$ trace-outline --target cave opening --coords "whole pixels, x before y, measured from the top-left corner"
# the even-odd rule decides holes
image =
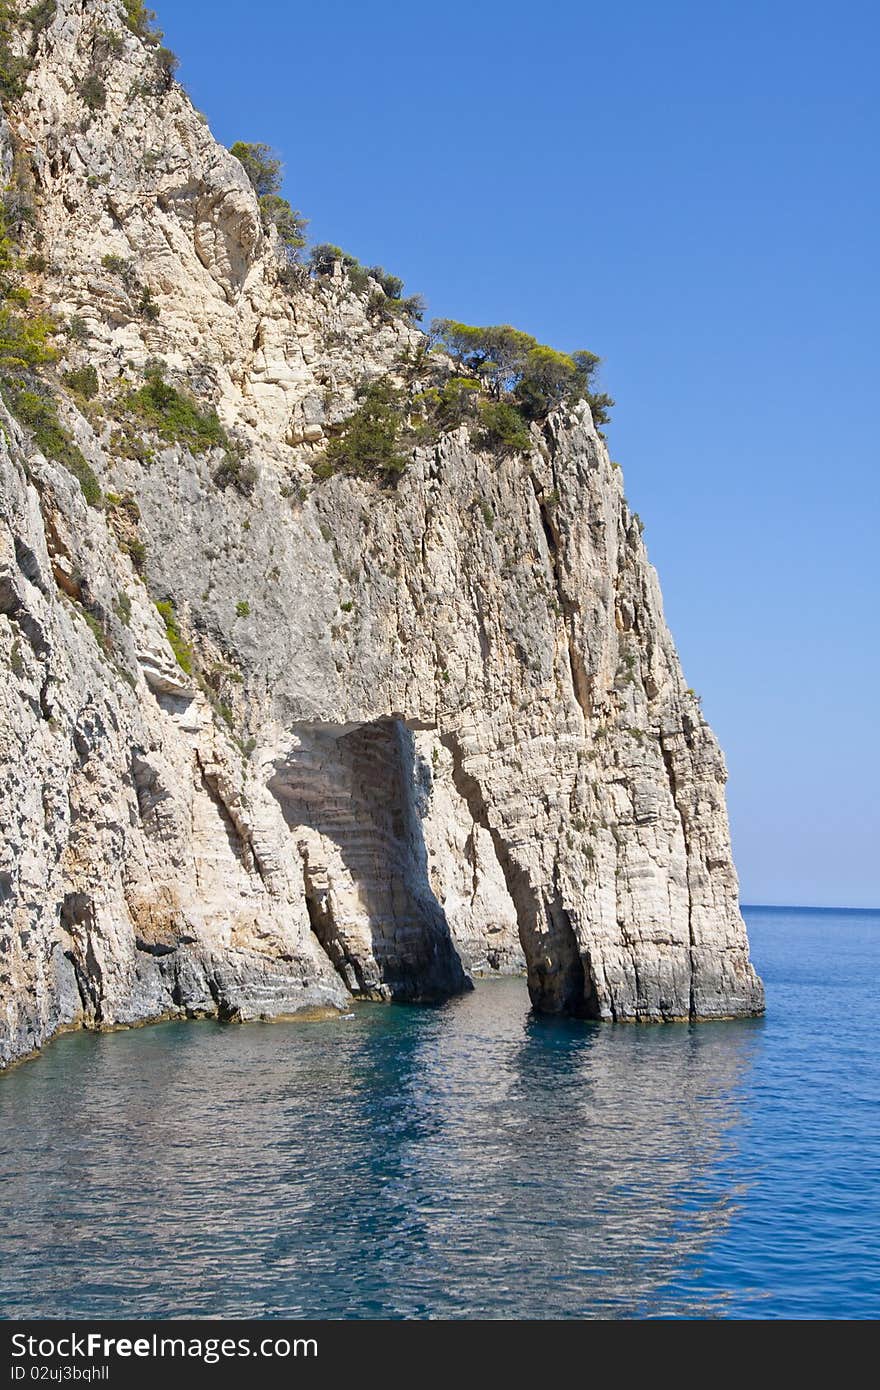
[[[352,994],[365,998],[432,1002],[471,988],[471,981],[454,942],[447,916],[431,885],[419,801],[414,734],[400,718],[390,717],[362,723],[339,725],[322,722],[299,723],[292,728],[292,747],[277,763],[269,784],[297,845],[302,864],[305,903],[312,931]]]

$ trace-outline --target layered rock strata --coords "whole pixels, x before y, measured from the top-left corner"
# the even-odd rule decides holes
[[[273,1017],[312,1008],[346,1008],[353,997],[434,1001],[466,988],[477,973],[525,969],[536,1008],[605,1020],[707,1019],[759,1012],[764,1005],[740,914],[725,811],[723,757],[680,668],[639,528],[585,402],[533,427],[530,452],[502,459],[478,449],[466,425],[417,450],[395,489],[338,475],[319,481],[311,468],[330,430],[351,412],[362,380],[410,372],[423,338],[403,320],[378,321],[340,272],[317,281],[281,270],[278,245],[239,163],[217,143],[179,86],[156,82],[155,55],[126,26],[114,0],[61,0],[36,43],[23,97],[6,111],[1,140],[7,177],[28,190],[35,220],[22,234],[44,248],[29,274],[34,302],[85,328],[63,344],[57,379],[62,419],[100,482],[106,505],[89,507],[74,476],[40,452],[31,434],[4,408],[0,479],[0,1062],[28,1053],[64,1026],[110,1027],[168,1016]],[[247,491],[217,482],[221,450],[198,453],[155,437],[133,449],[111,405],[152,360],[198,400],[214,407],[250,471]],[[61,381],[82,366],[95,368],[105,409],[87,408]],[[83,84],[108,33],[101,108],[84,103]],[[159,316],[140,314],[131,285],[147,288]],[[109,264],[133,266],[126,286]]]

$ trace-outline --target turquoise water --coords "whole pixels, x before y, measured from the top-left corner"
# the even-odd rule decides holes
[[[0,1309],[7,1316],[513,1317],[654,1316],[864,1317],[880,1315],[880,1090],[875,1039],[880,913],[751,909],[747,913],[756,962],[768,989],[767,1019],[697,1026],[613,1027],[533,1018],[522,981],[492,982],[440,1009],[363,1006],[346,1020],[268,1025],[170,1024],[110,1036],[64,1036],[37,1059],[0,1078]]]

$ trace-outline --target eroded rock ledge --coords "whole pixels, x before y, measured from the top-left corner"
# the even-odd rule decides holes
[[[395,490],[339,476],[316,482],[310,465],[328,427],[351,410],[358,381],[394,371],[421,340],[404,322],[377,323],[345,283],[280,285],[277,252],[240,165],[214,141],[179,87],[157,93],[144,46],[126,29],[114,0],[59,0],[20,100],[3,129],[6,169],[26,167],[46,263],[33,278],[33,294],[61,318],[87,323],[60,366],[93,366],[106,401],[156,356],[234,431],[254,478],[248,494],[216,483],[217,457],[151,439],[151,455],[121,445],[113,420],[60,391],[63,419],[111,503],[89,507],[74,477],[39,453],[31,435],[4,410],[0,473],[0,1063],[32,1051],[63,1026],[107,1027],[184,1014],[246,1019],[349,1004],[352,997],[433,1000],[467,988],[475,973],[526,969],[535,1007],[605,1020],[715,1018],[760,1012],[764,995],[749,960],[726,824],[723,758],[680,669],[637,524],[585,404],[553,415],[527,454],[501,460],[477,450],[465,426],[417,451]],[[86,109],[80,91],[98,30],[120,36],[101,110]],[[106,255],[126,256],[159,305],[158,319],[141,319],[100,266]],[[193,669],[182,669],[156,599],[171,605]]]

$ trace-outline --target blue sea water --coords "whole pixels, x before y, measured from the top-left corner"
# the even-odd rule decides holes
[[[767,1019],[693,1026],[616,1027],[534,1018],[522,981],[493,981],[439,1009],[364,1005],[342,1020],[266,1025],[169,1024],[115,1035],[68,1035],[0,1079],[0,1311],[7,1317],[255,1316],[260,1317],[876,1317],[880,1312],[880,1097],[876,1043],[880,913],[747,908],[754,958],[768,988]]]

